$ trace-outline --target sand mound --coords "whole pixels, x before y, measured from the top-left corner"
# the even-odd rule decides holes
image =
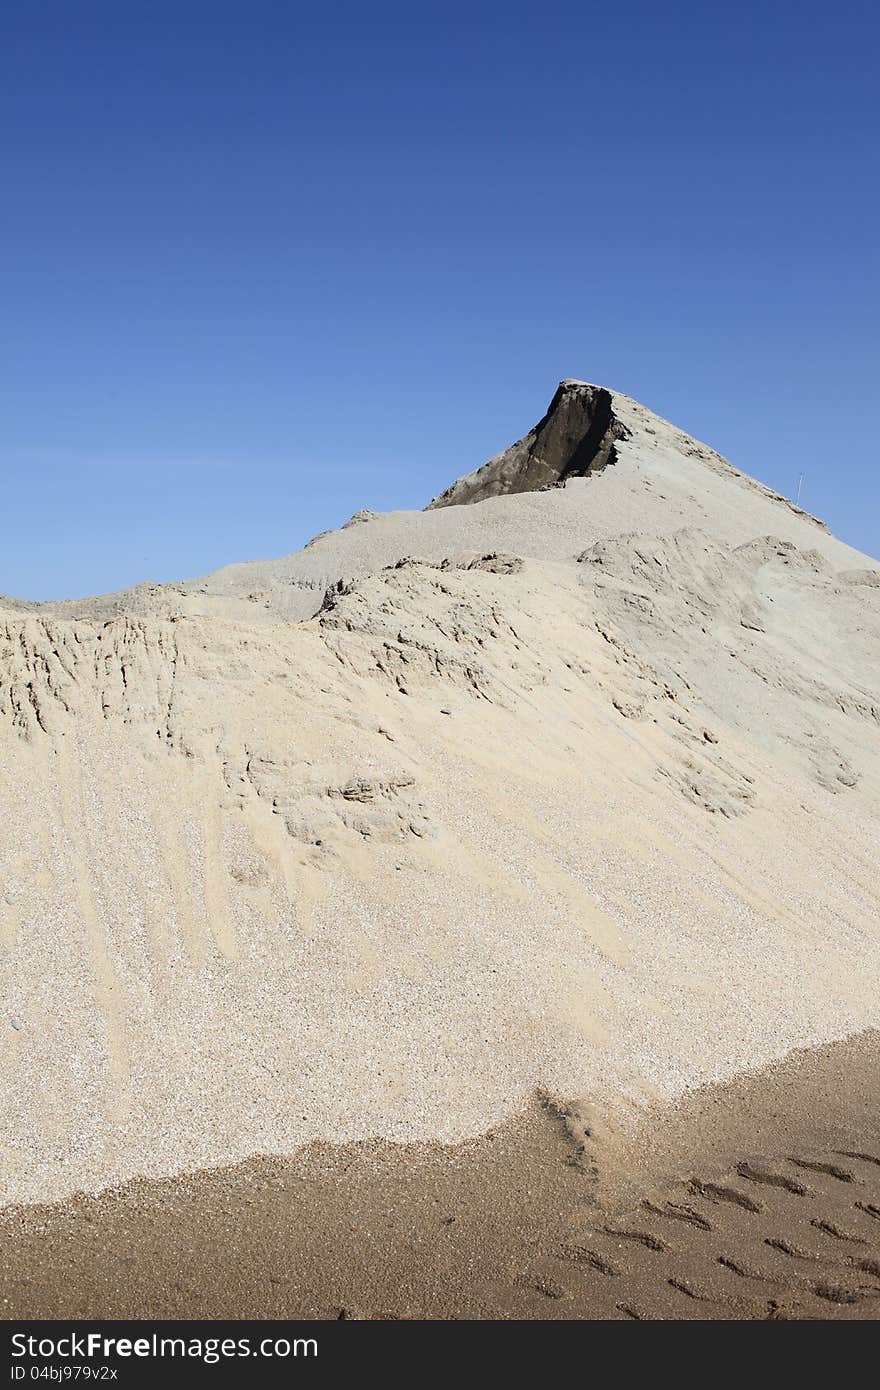
[[[880,1021],[876,884],[880,614],[873,564],[722,460],[625,398],[605,391],[621,428],[595,468],[577,477],[573,399],[610,427],[598,388],[563,386],[545,422],[500,459],[484,499],[385,516],[364,512],[293,557],[235,567],[204,579],[64,605],[0,605],[0,729],[4,810],[0,847],[5,1200],[31,1199],[293,1149],[314,1139],[456,1140],[477,1135],[522,1109],[537,1090],[618,1115]],[[517,492],[541,481],[537,447],[564,487]]]

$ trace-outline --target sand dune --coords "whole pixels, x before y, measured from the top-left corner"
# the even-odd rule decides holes
[[[708,449],[615,392],[595,425],[598,389],[564,383],[546,422],[424,513],[367,514],[285,559],[236,565],[200,580],[51,606],[0,600],[0,730],[4,816],[0,828],[0,935],[3,975],[2,1191],[5,1203],[45,1201],[128,1181],[290,1153],[309,1142],[461,1143],[514,1120],[541,1095],[633,1135],[646,1107],[880,1024],[876,867],[880,833],[880,567]],[[544,491],[515,491],[521,466]]]

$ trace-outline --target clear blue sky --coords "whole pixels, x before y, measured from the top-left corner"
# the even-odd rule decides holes
[[[417,506],[523,432],[540,416],[560,376],[581,376],[629,392],[787,494],[806,471],[804,502],[859,548],[880,554],[880,468],[878,464],[878,9],[873,3],[637,3],[372,5],[218,4],[82,4],[5,5],[0,26],[0,592],[35,598],[72,596],[199,573],[236,559],[282,554],[362,507]]]

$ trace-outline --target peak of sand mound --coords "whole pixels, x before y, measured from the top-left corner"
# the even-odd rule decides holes
[[[821,521],[729,463],[723,457],[635,401],[605,387],[569,380],[561,382],[542,421],[516,444],[456,482],[423,511],[376,512],[363,507],[338,529],[322,531],[298,551],[276,559],[237,562],[200,578],[169,584],[144,583],[119,593],[47,604],[0,598],[6,607],[73,617],[113,617],[123,614],[222,617],[253,623],[309,618],[319,610],[325,590],[337,582],[372,573],[409,555],[436,562],[465,552],[473,556],[495,551],[543,561],[570,562],[592,541],[626,532],[666,535],[684,526],[697,527],[727,543],[738,544],[764,534],[819,553],[837,570],[851,571],[853,582],[869,587],[880,566],[833,537]]]
[[[560,383],[542,420],[525,436],[474,472],[460,479],[429,505],[435,507],[472,503],[503,494],[536,491],[598,472],[616,461],[616,441],[630,437],[630,430],[615,411],[613,395],[607,388],[573,380],[565,380]]]
[[[545,490],[579,478],[587,478],[628,457],[619,447],[622,441],[634,441],[637,447],[658,438],[686,459],[696,459],[758,490],[818,526],[824,525],[780,495],[740,473],[722,457],[635,402],[602,386],[567,378],[560,382],[543,418],[525,436],[473,472],[463,476],[430,503],[428,509],[473,503],[504,495]]]
[[[579,1100],[578,1114],[616,1116],[787,1054],[880,1023],[880,942],[875,868],[880,780],[880,569],[788,503],[625,396],[564,382],[548,417],[477,484],[425,512],[369,513],[284,559],[236,565],[201,579],[62,605],[0,601],[0,937],[3,1137],[0,1166],[6,1201],[40,1199],[133,1177],[206,1167],[323,1140],[455,1141],[487,1131],[540,1095]]]

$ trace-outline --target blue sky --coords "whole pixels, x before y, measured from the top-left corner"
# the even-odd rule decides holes
[[[559,377],[580,376],[631,393],[788,495],[805,471],[804,503],[854,545],[880,555],[880,472],[877,449],[878,315],[878,14],[873,4],[707,3],[356,5],[239,4],[105,5],[7,5],[0,27],[0,592],[35,598],[72,596],[196,574],[233,560],[286,553],[361,507],[417,506],[526,430],[542,413]]]

